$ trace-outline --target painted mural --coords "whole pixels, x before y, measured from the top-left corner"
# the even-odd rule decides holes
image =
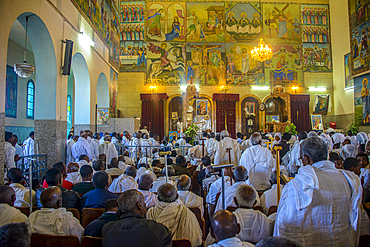
[[[262,25],[261,8],[258,3],[226,3],[225,10],[226,11],[225,18],[226,42],[244,42],[253,41],[262,31]]]
[[[225,30],[224,32],[225,24],[225,8],[224,3],[212,2],[188,2],[186,6],[187,6],[187,32],[186,36],[187,42],[225,42]]]
[[[124,41],[126,42],[121,42],[120,57],[120,72],[145,72],[146,70],[147,61],[146,56],[147,52],[146,47],[146,43],[143,41]]]
[[[303,85],[303,76],[301,54],[302,46],[298,45],[272,45],[273,56],[271,60],[265,62],[265,78],[266,84],[273,83],[273,85],[294,86],[299,86]]]
[[[148,3],[147,12],[148,12],[147,23],[147,40],[163,42],[164,41],[169,41],[173,42],[178,41],[185,41],[185,36],[186,32],[185,23],[186,10],[185,3],[179,2],[160,2],[156,3]]]
[[[185,44],[181,43],[159,42],[147,42],[147,83],[155,83],[161,85],[170,85],[185,84],[186,82],[185,73],[186,69],[185,60]]]
[[[355,92],[355,124],[361,126],[370,125],[370,96],[369,92],[370,88],[369,82],[370,78],[370,74],[367,74],[354,78]]]
[[[267,3],[263,5],[263,19],[264,23],[263,30],[265,38],[267,43],[274,44],[297,44],[301,43],[301,32],[300,13],[300,9],[299,4],[292,4],[288,3],[280,4],[271,4]]]
[[[328,5],[303,5],[302,3],[301,8],[301,21],[303,25],[329,25],[329,9]]]
[[[304,72],[332,72],[332,66],[330,46],[329,44],[319,44],[307,43],[303,43],[302,57],[303,69]]]
[[[243,85],[241,86],[250,85],[263,85],[265,84],[263,63],[257,61],[251,58],[250,53],[256,44],[228,43],[226,46],[226,58],[227,62],[226,67],[226,82],[231,85]]]
[[[302,41],[306,43],[330,43],[329,36],[329,27],[324,26],[308,25],[303,25],[301,33],[302,35]]]
[[[345,70],[345,88],[351,87],[354,86],[354,80],[353,80],[351,64],[352,64],[351,57],[351,53],[349,53],[344,56]]]
[[[193,81],[193,83],[204,86],[208,85],[211,86],[218,85],[221,83],[225,83],[225,43],[186,43],[187,78],[186,78],[188,82]]]
[[[17,118],[17,101],[18,81],[18,76],[14,71],[13,67],[8,65],[7,64],[6,75],[6,88],[5,109],[5,115],[6,117]]]

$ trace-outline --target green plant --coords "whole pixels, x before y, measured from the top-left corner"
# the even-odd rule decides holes
[[[286,127],[285,132],[291,134],[291,135],[295,135],[299,133],[296,131],[296,125],[295,127],[294,123],[289,123],[288,121],[288,125]]]
[[[348,131],[351,131],[353,135],[357,135],[358,131],[357,128],[354,123],[349,124],[346,128],[348,133]]]
[[[192,139],[190,143],[193,145],[195,141],[195,138],[199,129],[199,127],[193,123],[183,132],[189,137],[191,137],[191,139]]]

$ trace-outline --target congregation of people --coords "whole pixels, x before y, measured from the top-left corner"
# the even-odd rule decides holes
[[[67,236],[72,235],[81,240],[86,236],[100,238],[103,246],[172,246],[176,240],[187,239],[191,246],[234,247],[257,246],[369,246],[370,232],[370,222],[366,206],[370,201],[370,171],[369,167],[370,137],[364,131],[355,135],[349,131],[346,135],[329,130],[324,133],[316,132],[300,132],[296,135],[285,133],[267,133],[255,132],[247,138],[239,132],[234,140],[225,129],[219,133],[207,132],[194,139],[181,132],[178,139],[162,139],[145,128],[131,136],[128,132],[98,134],[88,130],[80,131],[79,135],[69,135],[66,145],[66,159],[52,165],[39,183],[30,179],[25,166],[20,164],[21,157],[34,154],[34,132],[20,147],[16,136],[9,132],[5,132],[5,150],[6,184],[0,187],[0,246],[29,246],[31,234]],[[71,212],[75,208],[81,216],[88,209],[101,209],[102,214],[84,227],[79,219]],[[23,214],[21,208],[35,206],[34,211],[28,215]]]

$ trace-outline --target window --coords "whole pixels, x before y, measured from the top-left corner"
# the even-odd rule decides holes
[[[34,111],[35,93],[35,85],[32,79],[29,79],[27,85],[27,97],[26,114],[26,118],[30,119],[34,119]]]
[[[72,104],[71,100],[71,96],[69,94],[67,97],[67,124],[72,124],[72,115],[71,106],[72,108],[71,102]]]

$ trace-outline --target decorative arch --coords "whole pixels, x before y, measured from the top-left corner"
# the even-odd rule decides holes
[[[261,128],[262,118],[262,112],[259,111],[259,107],[261,103],[261,100],[255,95],[251,94],[247,94],[243,96],[239,102],[239,113],[240,119],[241,133],[245,135],[249,138],[250,134],[254,132],[259,130]],[[254,111],[255,116],[247,116],[246,112],[244,110],[245,106],[247,102],[253,103],[255,104]]]
[[[97,107],[100,108],[109,108],[109,87],[107,79],[104,73],[103,72],[99,75],[96,88],[97,102]]]

